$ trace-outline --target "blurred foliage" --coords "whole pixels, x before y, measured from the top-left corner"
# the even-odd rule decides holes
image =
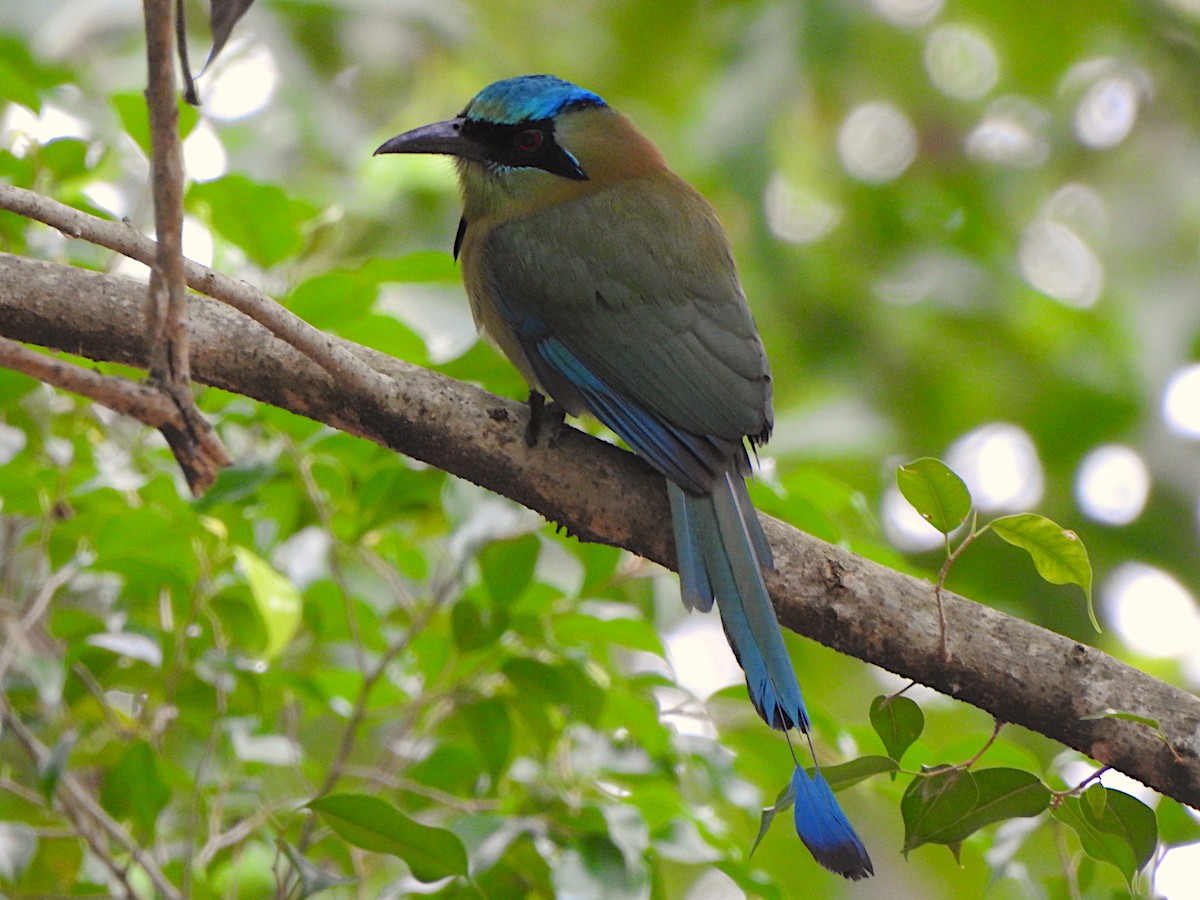
[[[6,728],[0,750],[0,891],[11,897],[109,896],[130,859],[115,843],[87,843],[55,794],[68,777],[87,789],[190,897],[401,896],[469,861],[471,877],[437,885],[437,896],[766,896],[1057,897],[1150,895],[1162,849],[1200,840],[1194,817],[1133,785],[1096,786],[1055,806],[1048,793],[1083,781],[1077,756],[1034,734],[1006,729],[992,745],[986,715],[923,692],[885,704],[896,678],[789,637],[814,713],[817,745],[841,796],[874,856],[877,879],[851,888],[815,866],[780,822],[748,853],[790,767],[787,746],[755,719],[739,683],[699,703],[684,659],[664,654],[687,633],[673,578],[613,550],[565,540],[513,505],[370,445],[213,389],[200,400],[238,462],[205,498],[192,502],[158,437],[86,403],[0,370],[0,675],[8,709],[47,751],[38,765]],[[1197,597],[1198,443],[1162,414],[1167,381],[1200,354],[1200,119],[1196,99],[1200,10],[1192,0],[1033,4],[1008,0],[760,0],[559,2],[259,0],[200,84],[204,106],[186,114],[188,253],[265,288],[319,327],[514,397],[524,395],[518,376],[473,333],[449,252],[459,211],[450,167],[441,159],[371,159],[372,150],[393,133],[455,113],[485,83],[522,72],[550,71],[589,87],[632,116],[721,211],[774,366],[778,428],[754,495],[762,510],[893,566],[934,574],[943,544],[907,530],[894,502],[896,463],[926,456],[947,458],[988,513],[1037,511],[1081,535],[1089,550],[1105,634],[1093,633],[1077,589],[1047,586],[1017,548],[982,540],[954,564],[948,587],[1102,648],[1189,688],[1197,670],[1180,657],[1142,658],[1121,644],[1108,577],[1130,562],[1155,567]],[[5,6],[0,19],[0,179],[149,229],[139,5],[45,0]],[[1126,522],[1096,514],[1077,485],[1087,454],[1109,443],[1133,449],[1149,473],[1148,499]],[[0,212],[0,250],[93,268],[137,272],[110,254]],[[190,2],[194,59],[208,49],[203,5]],[[969,450],[993,426],[1006,426],[999,457]],[[988,494],[986,476],[1009,472],[1024,492]],[[147,897],[152,891],[135,865],[126,882]]]

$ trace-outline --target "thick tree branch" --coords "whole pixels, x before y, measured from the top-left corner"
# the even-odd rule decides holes
[[[978,706],[1001,719],[1039,731],[1192,806],[1200,806],[1200,699],[1148,676],[1099,651],[952,594],[944,595],[953,664],[943,664],[933,586],[859,557],[772,520],[765,521],[779,570],[768,579],[783,624],[799,633]],[[630,454],[566,427],[555,446],[528,448],[523,440],[524,406],[358,346],[327,337],[330,349],[372,373],[349,386],[239,312],[195,297],[189,306],[193,373],[198,380],[293,411],[422,460],[516,500],[585,539],[620,546],[670,566],[674,562],[662,479]],[[141,304],[142,286],[125,279],[0,254],[0,333],[18,340],[136,366],[146,365]],[[1126,720],[1082,718],[1110,708],[1156,719],[1179,759],[1151,729]],[[189,263],[189,281],[211,285],[216,277]],[[372,383],[381,385],[367,403],[361,392]]]

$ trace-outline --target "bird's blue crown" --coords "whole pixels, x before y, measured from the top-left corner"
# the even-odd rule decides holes
[[[605,106],[605,102],[601,97],[574,84],[551,75],[526,75],[496,82],[484,88],[471,101],[462,114],[468,119],[499,124],[508,124],[552,118],[567,108],[579,106]]]

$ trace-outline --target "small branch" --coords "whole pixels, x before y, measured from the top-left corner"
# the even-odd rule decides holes
[[[186,385],[190,376],[186,322],[186,290],[182,256],[183,188],[184,180],[181,143],[179,139],[173,49],[175,29],[175,4],[170,0],[144,0],[147,39],[148,85],[145,93],[149,116],[151,149],[152,184],[157,242],[155,264],[152,268],[147,313],[147,345],[150,350],[150,377],[168,383]]]
[[[173,51],[176,7],[173,0],[144,0],[147,42],[148,86],[146,91],[152,153],[152,186],[155,214],[157,245],[147,295],[147,345],[150,351],[150,382],[159,386],[179,409],[182,425],[162,429],[194,494],[201,495],[215,480],[220,468],[232,462],[213,430],[196,407],[190,388],[189,338],[187,328],[187,296],[182,249],[183,197],[184,176],[178,122]]]
[[[57,785],[57,795],[66,813],[76,824],[76,833],[83,835],[94,853],[114,875],[132,898],[138,896],[129,883],[126,869],[108,851],[91,828],[82,826],[81,818],[92,822],[113,841],[143,870],[155,889],[157,896],[172,900],[182,900],[181,894],[144,850],[132,839],[123,827],[106,813],[70,772],[63,772]],[[24,724],[4,694],[0,692],[0,715],[7,727],[39,768],[44,765],[53,753]]]
[[[82,395],[116,412],[133,418],[152,428],[182,427],[183,421],[180,413],[173,401],[156,386],[134,382],[119,377],[103,375],[66,361],[35,351],[7,338],[0,337],[0,366],[23,373],[58,388]]]
[[[227,304],[260,324],[280,340],[290,345],[326,371],[340,389],[353,395],[365,404],[378,404],[390,399],[394,393],[390,379],[371,368],[330,335],[313,327],[246,282],[223,274],[185,258],[184,270],[188,286],[194,290]],[[93,216],[31,191],[0,183],[0,208],[43,223],[72,238],[83,239],[153,267],[157,252],[155,241],[144,235],[127,222],[115,222]]]

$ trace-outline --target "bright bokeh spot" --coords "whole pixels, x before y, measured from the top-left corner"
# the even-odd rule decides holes
[[[1066,305],[1078,308],[1089,308],[1096,302],[1104,285],[1104,271],[1100,260],[1083,239],[1071,228],[1061,223],[1048,220],[1040,220],[1030,225],[1022,234],[1018,254],[1019,267],[1024,278],[1033,288]]]
[[[63,137],[90,138],[90,130],[85,122],[49,103],[44,104],[39,115],[19,104],[9,103],[0,122],[0,145],[9,149],[18,157],[23,157],[34,144],[45,144]]]
[[[198,220],[190,216],[185,216],[182,229],[182,248],[185,257],[206,266],[210,266],[213,260],[214,248],[213,238],[207,227]]]
[[[1196,895],[1197,885],[1200,881],[1200,843],[1170,848],[1155,870],[1154,881],[1155,895],[1170,900],[1183,900]]]
[[[676,683],[687,693],[671,690],[660,694],[659,702],[665,713],[682,703],[686,706],[688,695],[704,700],[720,690],[744,682],[744,676],[730,649],[717,615],[693,614],[683,618],[663,636],[664,650]],[[668,715],[663,718],[677,733],[712,737],[715,733],[713,723],[706,715]]]
[[[1194,598],[1174,577],[1149,565],[1131,562],[1122,564],[1111,573],[1101,588],[1102,603],[1118,633],[1129,646],[1143,655],[1157,657],[1194,657],[1200,653],[1200,619]]]
[[[1072,228],[1078,234],[1090,237],[1101,236],[1107,232],[1110,219],[1109,207],[1103,197],[1094,189],[1087,185],[1077,182],[1068,182],[1058,189],[1044,204],[1041,214],[1042,218],[1057,222]]]
[[[1191,364],[1177,371],[1169,380],[1164,390],[1162,402],[1162,414],[1168,429],[1174,433],[1187,438],[1200,439],[1200,364]]]
[[[1076,497],[1081,510],[1090,518],[1109,525],[1126,525],[1136,520],[1143,510],[1149,495],[1150,479],[1148,470],[1141,456],[1131,448],[1122,445],[1110,444],[1093,449],[1081,462],[1076,481]]]
[[[969,258],[943,249],[919,253],[904,261],[872,284],[873,293],[883,302],[900,306],[929,302],[945,308],[967,308],[986,288],[986,276],[981,267]]]
[[[227,172],[227,159],[224,147],[210,123],[202,119],[184,141],[182,146],[185,168],[190,178],[196,181],[209,181],[220,177]]]
[[[1106,149],[1116,146],[1126,138],[1135,124],[1144,96],[1149,92],[1145,76],[1135,71],[1113,70],[1106,60],[1090,64],[1090,66],[1101,66],[1107,70],[1088,85],[1076,105],[1074,117],[1075,133],[1081,143],[1094,149]],[[1080,68],[1087,69],[1089,64],[1084,64]]]
[[[963,25],[944,25],[931,32],[926,44],[924,58],[926,68],[934,85],[947,96],[965,100],[976,99],[985,95],[994,87],[998,78],[999,64],[991,43],[984,34],[972,27]]]
[[[902,552],[909,553],[929,552],[945,545],[945,537],[919,514],[915,508],[906,500],[895,485],[891,485],[884,492],[881,503],[881,519],[885,534],[892,545]]]
[[[766,219],[773,234],[782,240],[798,244],[810,244],[826,236],[840,222],[842,214],[840,209],[805,189],[794,186],[782,175],[778,173],[771,178],[765,191],[764,208]]]
[[[945,0],[872,0],[872,6],[881,17],[895,25],[903,27],[917,27],[927,24],[935,18],[942,8]]]
[[[892,181],[903,173],[914,160],[917,150],[917,137],[915,129],[905,114],[891,103],[873,102],[859,106],[848,115],[839,131],[837,145],[842,164],[851,176],[869,183],[880,184]]]
[[[1049,145],[1044,133],[1050,121],[1049,115],[1040,107],[1025,98],[1011,96],[1001,98],[990,104],[984,118],[968,135],[965,142],[966,153],[974,158],[1016,168],[1033,168],[1044,164],[1049,155]]]
[[[117,218],[122,218],[127,215],[128,204],[126,195],[115,185],[109,182],[96,181],[87,185],[83,190],[84,195],[96,206],[107,211]]]
[[[225,64],[223,60],[211,75],[213,79],[204,94],[203,101],[206,114],[219,120],[234,120],[251,115],[259,111],[269,103],[278,85],[280,75],[272,54],[265,46],[256,45]]]
[[[992,512],[1016,512],[1029,510],[1039,502],[1043,494],[1044,478],[1037,450],[1030,436],[1019,426],[1002,422],[983,425],[969,432],[953,443],[946,453],[945,462],[967,483],[976,509]]]

